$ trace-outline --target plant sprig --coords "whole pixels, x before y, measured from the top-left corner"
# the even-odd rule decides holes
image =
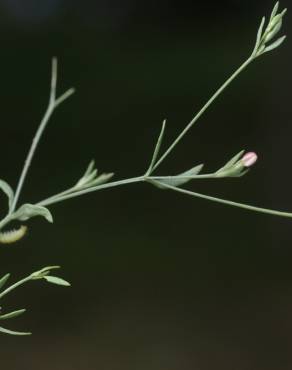
[[[10,274],[4,275],[0,280],[0,301],[8,294],[17,288],[31,281],[38,280],[45,280],[50,283],[63,286],[70,286],[70,283],[58,277],[50,275],[51,271],[60,268],[60,266],[49,266],[35,272],[13,284],[2,291],[1,290],[6,284],[10,278]],[[12,312],[6,313],[2,313],[2,307],[0,310],[0,320],[6,320],[15,318],[21,315],[26,312],[26,309],[20,309]],[[4,328],[0,326],[0,332],[6,334],[22,336],[32,334],[29,332],[25,332],[13,331],[9,329]]]
[[[279,47],[284,40],[285,36],[280,37],[274,41],[274,39],[281,29],[284,16],[287,10],[279,11],[279,2],[277,2],[274,7],[268,22],[265,28],[265,17],[263,18],[257,33],[256,43],[252,53],[246,61],[230,76],[186,126],[168,148],[159,156],[166,130],[166,121],[163,122],[162,128],[156,144],[150,164],[144,175],[116,181],[109,182],[113,175],[113,172],[100,174],[99,176],[95,167],[94,161],[91,161],[84,174],[75,185],[59,193],[49,197],[35,204],[27,203],[16,209],[17,203],[30,166],[32,160],[42,135],[53,113],[57,107],[73,94],[74,88],[68,90],[58,98],[56,98],[57,80],[57,62],[56,58],[53,59],[52,66],[51,89],[48,107],[34,138],[27,157],[14,195],[13,188],[3,180],[0,180],[0,187],[8,197],[9,201],[9,210],[7,216],[0,221],[0,230],[12,220],[26,221],[35,216],[44,216],[49,222],[53,222],[53,218],[51,213],[46,207],[59,202],[89,193],[118,186],[141,182],[148,182],[160,187],[166,188],[164,184],[178,187],[190,180],[242,176],[247,172],[247,168],[242,167],[240,171],[232,174],[226,167],[213,173],[202,174],[202,165],[197,165],[193,168],[176,176],[152,176],[153,172],[160,166],[192,127],[211,105],[231,83],[249,64],[260,56]],[[268,210],[270,214],[281,215],[287,217],[292,217],[292,213],[288,212],[280,212],[273,210]],[[243,154],[242,151],[236,158],[237,162]],[[258,211],[263,208],[255,207]],[[235,206],[237,203],[230,202]],[[243,165],[238,162],[239,167]],[[247,204],[248,209],[251,209]]]
[[[286,9],[279,13],[279,1],[274,7],[266,26],[266,21],[264,16],[257,33],[256,41],[253,51],[247,59],[222,85],[211,97],[162,154],[160,154],[166,131],[166,121],[164,121],[149,165],[145,173],[136,177],[109,182],[113,176],[113,172],[98,174],[94,161],[90,162],[85,172],[77,182],[71,187],[34,204],[25,203],[17,207],[21,192],[38,145],[52,115],[57,108],[74,93],[74,88],[69,89],[58,98],[56,94],[57,86],[57,59],[53,58],[52,65],[51,86],[48,107],[34,137],[23,167],[15,192],[6,181],[0,179],[0,188],[8,198],[8,211],[6,216],[0,221],[0,242],[6,243],[13,242],[21,238],[25,233],[27,227],[23,226],[19,229],[6,232],[1,231],[12,221],[26,221],[35,216],[43,216],[48,222],[53,222],[53,216],[47,207],[57,203],[89,193],[125,185],[143,182],[147,182],[161,189],[167,189],[195,197],[221,203],[228,205],[262,213],[292,218],[292,213],[274,210],[231,201],[183,189],[182,186],[192,180],[215,179],[230,177],[241,177],[246,174],[257,159],[257,155],[252,152],[241,151],[233,157],[219,169],[210,173],[202,173],[203,164],[199,164],[177,175],[168,176],[152,175],[165,160],[199,119],[232,82],[257,58],[277,48],[282,44],[286,36],[276,37],[280,33]],[[31,280],[43,279],[55,284],[64,285],[70,285],[66,281],[50,275],[50,271],[58,267],[52,266],[38,271],[19,281],[0,293],[0,299],[19,286]],[[23,314],[26,310],[22,309],[0,315],[0,320],[11,319]],[[26,335],[31,333],[14,332],[0,327],[0,331],[7,334]],[[9,274],[0,279],[0,291],[9,278]]]

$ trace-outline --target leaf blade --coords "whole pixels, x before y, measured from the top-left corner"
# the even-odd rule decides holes
[[[257,36],[255,45],[253,53],[253,55],[257,53],[260,44],[263,33],[263,29],[265,22],[265,17],[263,17],[260,24],[259,28],[257,32]]]
[[[8,274],[4,275],[0,280],[0,289],[5,285],[8,280],[10,276],[9,272]]]
[[[0,180],[0,189],[5,193],[8,198],[8,203],[9,209],[10,211],[13,202],[14,196],[14,192],[11,186],[5,181],[1,179]]]
[[[178,175],[166,177],[164,179],[160,179],[159,182],[155,182],[156,184],[159,188],[163,188],[163,184],[169,185],[171,186],[178,187],[190,181],[196,177],[201,171],[204,165],[200,164]],[[162,186],[161,186],[157,184],[162,184]]]
[[[164,120],[162,124],[162,127],[156,144],[155,147],[151,161],[150,165],[146,173],[149,174],[151,173],[154,166],[157,158],[159,154],[165,131],[166,124],[166,120]]]
[[[22,332],[14,331],[1,327],[0,328],[0,332],[3,332],[1,333],[17,336],[25,336],[33,334],[30,332]]]
[[[18,317],[19,316],[26,312],[26,309],[19,309],[21,310],[17,310],[6,314],[0,315],[0,320],[4,320]]]
[[[48,222],[53,223],[53,218],[51,212],[45,207],[37,205],[27,203],[23,205],[14,213],[13,219],[16,219],[21,221],[25,221],[33,217],[40,216],[44,217]]]
[[[264,49],[264,53],[271,51],[275,49],[281,45],[283,43],[287,36],[285,35],[279,38],[271,44]]]
[[[71,284],[65,280],[61,278],[54,276],[48,275],[43,277],[47,282],[57,285],[64,286],[71,286]]]

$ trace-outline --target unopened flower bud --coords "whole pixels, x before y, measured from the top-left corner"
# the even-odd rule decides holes
[[[257,154],[253,152],[248,152],[242,156],[243,152],[244,151],[241,151],[216,172],[216,177],[240,177],[247,173],[249,171],[249,167],[251,167],[257,160]]]
[[[250,166],[254,165],[258,158],[257,154],[254,152],[248,152],[241,158],[242,164],[243,162],[244,167],[252,167]]]

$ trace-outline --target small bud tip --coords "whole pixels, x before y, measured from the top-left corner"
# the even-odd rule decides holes
[[[254,152],[247,152],[241,159],[242,162],[245,167],[250,167],[255,164],[258,158],[257,154]]]

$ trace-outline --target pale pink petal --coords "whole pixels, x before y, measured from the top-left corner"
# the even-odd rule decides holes
[[[250,167],[257,161],[258,157],[256,153],[254,152],[247,152],[241,159],[242,162],[245,167]]]

